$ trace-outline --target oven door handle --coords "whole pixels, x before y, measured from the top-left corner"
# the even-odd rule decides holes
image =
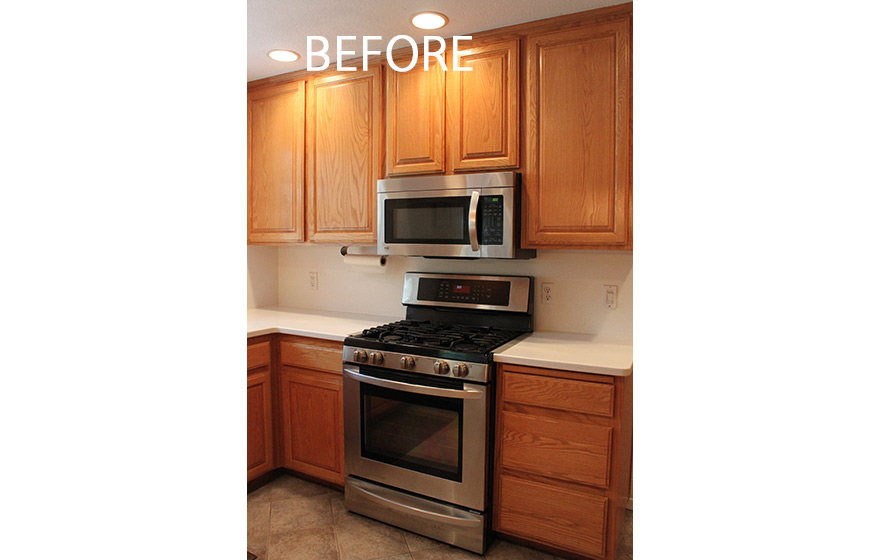
[[[344,376],[359,382],[386,388],[398,390],[405,392],[441,397],[459,399],[481,399],[485,397],[485,392],[471,389],[461,389],[463,390],[441,388],[407,383],[377,378],[362,374],[352,369],[346,367],[344,370]]]
[[[469,238],[471,249],[474,251],[479,251],[480,247],[477,234],[477,214],[480,195],[480,191],[475,191],[471,192],[471,197],[469,206],[468,223]]]

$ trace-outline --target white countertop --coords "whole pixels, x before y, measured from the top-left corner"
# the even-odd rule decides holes
[[[631,343],[604,341],[595,335],[548,332],[534,332],[525,339],[500,353],[493,355],[496,362],[606,375],[625,376],[632,374],[633,359]]]
[[[279,333],[311,337],[337,341],[343,341],[346,336],[379,325],[399,320],[403,318],[377,315],[335,313],[326,311],[303,310],[274,306],[270,307],[248,309],[247,320],[247,338],[266,334]]]

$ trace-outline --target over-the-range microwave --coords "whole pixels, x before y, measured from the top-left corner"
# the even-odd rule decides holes
[[[379,180],[377,185],[378,205],[378,237],[377,252],[381,255],[395,255],[458,258],[509,258],[526,259],[535,257],[537,251],[520,247],[520,185],[519,174],[515,172],[493,172],[455,175],[395,178]]]

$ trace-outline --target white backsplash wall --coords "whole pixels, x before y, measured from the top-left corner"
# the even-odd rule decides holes
[[[247,308],[271,306],[278,304],[278,248],[270,246],[254,246],[248,245],[247,250]]]
[[[353,270],[344,264],[338,246],[304,245],[277,248],[277,284],[279,305],[304,309],[387,315],[403,318],[405,309],[401,302],[404,273],[409,271],[478,274],[522,275],[535,277],[535,329],[545,331],[590,333],[613,339],[632,341],[633,320],[632,253],[596,251],[538,251],[537,258],[529,260],[500,260],[492,259],[469,261],[399,257],[389,257],[384,273],[366,273]],[[605,284],[618,285],[618,309],[610,310],[605,305]],[[541,282],[553,282],[553,303],[540,303]],[[318,290],[309,290],[309,272],[318,272]],[[249,303],[250,307],[251,255],[249,246]]]

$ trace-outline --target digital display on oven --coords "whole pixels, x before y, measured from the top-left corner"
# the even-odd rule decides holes
[[[481,280],[466,280],[460,279],[456,280],[432,278],[420,278],[418,288],[417,299],[421,301],[464,303],[483,305],[508,306],[510,294],[510,283],[505,281]]]

